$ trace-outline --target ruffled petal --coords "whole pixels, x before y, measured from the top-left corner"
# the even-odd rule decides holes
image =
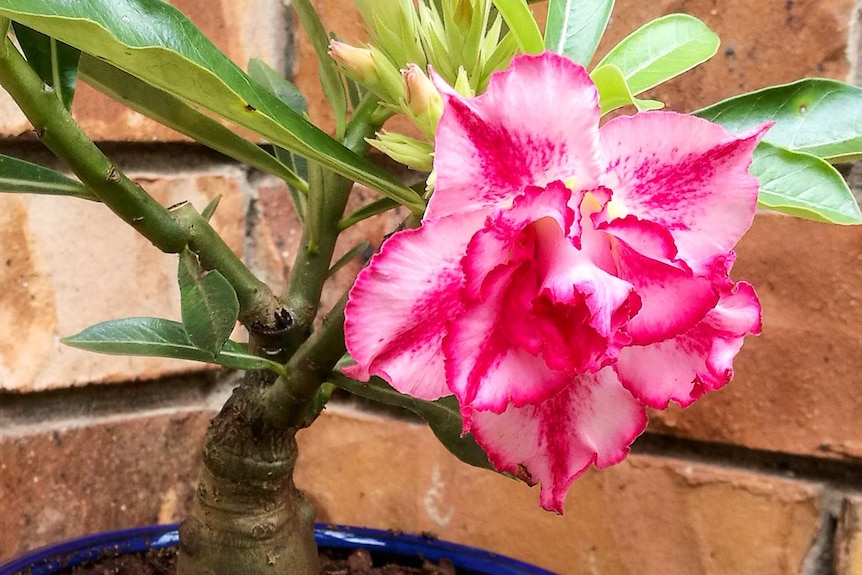
[[[542,401],[556,393],[580,372],[596,372],[614,360],[620,348],[631,340],[620,331],[638,309],[640,302],[631,285],[597,267],[574,245],[568,234],[575,223],[573,211],[566,205],[572,193],[559,182],[553,182],[545,189],[529,187],[508,210],[498,210],[472,239],[462,263],[465,272],[464,311],[450,323],[444,344],[448,383],[464,407],[501,413],[511,401],[517,407]]]
[[[499,470],[510,473],[531,484],[541,483],[540,504],[546,509],[562,513],[565,496],[572,483],[592,462],[600,469],[616,464],[627,455],[631,442],[645,430],[647,418],[643,406],[622,387],[612,369],[606,368],[596,373],[582,375],[557,394],[540,404],[518,408],[511,406],[502,414],[476,411],[472,414],[470,431],[488,454],[490,462]]]
[[[703,321],[686,333],[670,340],[645,346],[632,346],[624,348],[615,367],[623,385],[645,404],[653,408],[664,409],[671,400],[687,407],[705,392],[720,388],[730,380],[733,374],[732,361],[742,346],[744,335],[760,333],[761,309],[752,285],[740,281],[736,286],[723,294],[716,307],[707,314]]]
[[[667,263],[648,258],[634,250],[624,242],[618,239],[613,241],[613,250],[618,268],[618,276],[633,285],[642,302],[642,308],[625,328],[634,345],[642,345],[665,340],[685,332],[702,320],[706,313],[715,306],[719,297],[711,277],[697,277],[689,270],[684,270]]]
[[[476,211],[437,220],[425,221],[421,228],[399,232],[387,240],[380,251],[359,275],[351,291],[345,311],[345,341],[348,350],[357,364],[343,370],[352,377],[365,381],[372,375],[380,376],[401,392],[429,400],[451,394],[445,380],[444,360],[441,346],[447,323],[461,308],[459,296],[464,283],[460,263],[470,238],[481,225],[486,215]]]
[[[613,197],[606,210],[609,219],[630,215],[663,226],[673,237],[681,259],[694,266],[716,254],[729,252],[750,226],[754,215],[759,185],[757,179],[748,172],[753,150],[769,125],[765,125],[745,135],[737,137],[718,125],[696,117],[669,112],[646,112],[617,118],[601,127],[601,144],[606,170],[602,183],[613,190]]]
[[[428,205],[427,217],[440,217],[467,209],[508,204],[529,185],[544,186],[555,180],[563,181],[574,189],[589,189],[595,185],[599,174],[598,129],[599,112],[597,90],[583,67],[557,54],[545,53],[538,56],[523,56],[514,58],[509,69],[493,75],[485,92],[476,98],[465,98],[456,93],[438,76],[431,74],[444,98],[444,111],[437,128],[434,165],[437,176],[434,193]]]
[[[504,314],[524,312],[509,307],[506,303],[508,298],[505,289],[501,289],[481,304],[470,307],[451,324],[444,340],[444,349],[446,357],[446,376],[451,389],[459,399],[466,426],[468,426],[472,407],[500,413],[512,402],[520,406],[547,398],[566,386],[571,380],[571,374],[551,369],[541,356],[513,343],[511,326],[500,325],[501,321],[513,322],[513,318],[506,318]]]
[[[467,297],[478,298],[486,297],[488,288],[482,284],[495,268],[518,258],[533,259],[533,245],[515,246],[516,239],[527,226],[544,218],[555,221],[557,227],[568,233],[578,222],[572,209],[567,205],[572,195],[571,191],[560,182],[552,182],[545,188],[527,186],[521,194],[514,198],[511,206],[494,209],[481,231],[471,241],[469,249],[469,257],[464,260]]]
[[[542,340],[531,318],[532,303],[540,287],[539,271],[532,266],[534,259],[544,257],[537,249],[537,226],[546,229],[573,249],[563,230],[568,231],[574,220],[574,212],[566,205],[572,193],[558,181],[544,189],[530,186],[513,203],[512,209],[499,209],[485,222],[485,227],[472,238],[462,262],[465,277],[464,310],[451,324],[444,342],[447,381],[462,405],[502,412],[512,400],[517,405],[539,401],[557,392],[570,381],[572,374],[553,369],[540,356]]]

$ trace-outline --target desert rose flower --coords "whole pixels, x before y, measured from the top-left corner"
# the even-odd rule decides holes
[[[729,279],[735,244],[752,223],[759,184],[748,172],[753,150],[766,127],[738,137],[705,120],[670,112],[649,112],[615,118],[599,128],[598,94],[584,68],[563,57],[547,53],[516,58],[509,69],[493,76],[485,93],[475,98],[463,98],[438,77],[433,78],[444,99],[444,112],[437,128],[435,152],[436,188],[420,228],[394,234],[358,277],[346,309],[346,343],[357,364],[344,371],[360,380],[379,375],[399,391],[430,401],[454,393],[459,401],[465,428],[487,452],[494,467],[541,486],[540,505],[560,513],[571,482],[591,464],[603,468],[621,461],[646,424],[645,407],[665,408],[671,400],[684,406],[728,382],[744,336],[760,330],[760,306],[751,285]]]

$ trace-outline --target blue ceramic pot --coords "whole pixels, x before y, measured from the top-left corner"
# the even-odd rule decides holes
[[[434,539],[373,529],[318,524],[315,528],[315,537],[318,545],[325,548],[346,549],[364,548],[370,551],[376,563],[401,559],[414,559],[421,556],[433,562],[448,557],[461,575],[555,575],[549,571],[506,557],[469,547]],[[0,575],[50,575],[106,554],[134,553],[153,548],[173,547],[178,545],[177,525],[162,525],[103,533],[79,538],[34,551],[0,565]]]

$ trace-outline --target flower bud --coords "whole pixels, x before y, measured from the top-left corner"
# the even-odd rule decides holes
[[[409,62],[416,62],[424,66],[426,62],[424,53],[417,29],[418,23],[417,12],[413,0],[354,0],[354,4],[358,7],[363,18],[368,25],[373,45],[384,53],[394,64],[398,68]]]
[[[441,96],[427,75],[415,64],[410,63],[402,72],[405,88],[405,102],[409,113],[417,124],[429,138],[433,137],[438,122],[442,114],[443,105]]]
[[[376,67],[372,53],[369,49],[363,48],[357,48],[346,43],[335,40],[330,40],[328,53],[345,71],[349,75],[359,82],[365,84],[373,81],[376,77]]]
[[[329,47],[329,54],[344,70],[348,75],[373,92],[384,101],[393,104],[399,103],[404,94],[404,87],[397,69],[387,57],[375,47],[363,48],[354,47],[342,42],[331,40]]]
[[[433,147],[429,144],[397,133],[383,132],[377,134],[377,139],[367,139],[368,143],[394,160],[415,170],[425,172],[429,172],[432,168]]]
[[[473,0],[456,0],[453,18],[456,24],[465,32],[469,30],[474,18],[474,11]]]

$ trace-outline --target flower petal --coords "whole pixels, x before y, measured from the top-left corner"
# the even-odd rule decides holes
[[[554,180],[575,183],[578,189],[587,189],[594,186],[599,175],[598,140],[599,109],[597,91],[583,67],[557,54],[545,53],[538,56],[527,55],[515,58],[507,70],[493,75],[485,92],[476,98],[463,98],[452,89],[438,76],[431,74],[444,97],[444,111],[437,128],[434,165],[437,176],[434,193],[428,205],[427,217],[440,217],[467,209],[507,204],[528,185],[544,186]]]
[[[711,278],[694,276],[691,271],[680,269],[670,264],[649,258],[637,252],[621,240],[613,240],[613,250],[618,268],[618,276],[633,285],[642,303],[641,309],[625,328],[634,346],[665,340],[685,332],[702,320],[706,313],[715,306],[719,296]]]
[[[752,286],[740,281],[735,287],[723,294],[716,307],[706,315],[703,321],[686,333],[670,340],[645,346],[630,346],[622,350],[616,368],[623,385],[648,406],[664,410],[670,401],[675,401],[684,407],[690,404],[705,392],[719,389],[732,378],[732,362],[742,345],[744,336],[760,332],[760,306]]]
[[[397,233],[385,242],[380,252],[359,275],[351,291],[345,311],[345,340],[348,350],[358,364],[343,370],[350,376],[363,381],[376,374],[389,382],[395,389],[419,398],[432,400],[451,393],[446,383],[441,346],[447,323],[461,307],[459,296],[463,281],[460,262],[470,238],[480,226],[486,215],[479,211],[423,222],[422,227]]]
[[[575,224],[573,211],[566,205],[572,193],[559,182],[552,182],[546,189],[528,187],[511,208],[497,210],[470,242],[462,263],[465,277],[464,312],[451,322],[444,344],[448,384],[463,406],[501,413],[511,401],[517,407],[543,401],[560,390],[576,375],[587,371],[595,372],[615,360],[620,347],[631,341],[621,330],[638,309],[640,302],[631,285],[599,268],[574,246],[567,232]]]
[[[546,509],[562,513],[565,496],[572,483],[592,462],[600,469],[616,464],[627,455],[631,442],[645,430],[647,418],[643,406],[622,387],[612,369],[606,368],[596,373],[581,375],[562,391],[540,404],[518,408],[511,406],[502,414],[477,411],[472,414],[470,431],[488,454],[490,461],[498,470],[508,472],[531,484],[541,483],[540,504]]]
[[[749,227],[753,219],[759,186],[756,178],[748,173],[754,148],[769,125],[765,125],[745,135],[737,137],[718,125],[696,117],[669,112],[647,112],[629,116],[620,116],[601,127],[601,145],[607,172],[601,182],[613,191],[613,198],[605,210],[609,218],[633,215],[640,219],[658,224],[667,229],[673,237],[681,259],[694,266],[716,254],[729,252]]]
[[[557,392],[571,380],[571,374],[550,368],[540,355],[542,342],[530,315],[532,303],[540,287],[540,279],[532,263],[537,257],[537,226],[556,231],[557,239],[575,250],[564,234],[574,222],[574,212],[566,205],[572,193],[559,182],[554,182],[546,189],[528,186],[523,194],[516,198],[511,209],[498,209],[487,220],[483,229],[472,238],[462,262],[465,277],[464,310],[450,325],[444,344],[447,380],[462,406],[468,405],[500,412],[513,400],[517,406],[542,400]]]
[[[500,413],[512,402],[519,406],[545,399],[566,386],[571,380],[572,374],[551,369],[541,356],[515,344],[510,339],[511,329],[500,325],[501,314],[509,313],[504,291],[500,290],[482,304],[470,307],[451,324],[443,343],[446,357],[446,375],[450,388],[458,397],[467,426],[471,406]],[[510,310],[515,313],[521,310]]]

